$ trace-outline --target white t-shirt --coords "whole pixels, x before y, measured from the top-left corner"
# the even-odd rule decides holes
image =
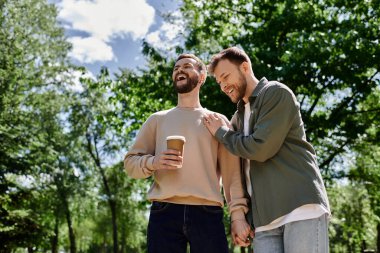
[[[287,214],[276,219],[269,224],[255,228],[255,232],[265,231],[277,228],[285,224],[296,221],[311,219],[318,218],[324,214],[330,212],[326,208],[319,204],[306,204],[295,209],[291,212]],[[245,174],[247,187],[247,191],[251,197],[252,195],[252,186],[250,178],[250,159],[244,159],[244,164]],[[251,114],[250,104],[249,102],[245,104],[244,121],[244,135],[247,136],[249,135],[249,121]]]
[[[246,179],[247,191],[251,197],[252,193],[252,187],[250,177],[250,161],[249,159],[245,159],[243,160],[244,166],[245,175]],[[245,104],[244,119],[244,135],[247,136],[249,135],[249,120],[251,112],[250,105],[249,101],[248,103]]]

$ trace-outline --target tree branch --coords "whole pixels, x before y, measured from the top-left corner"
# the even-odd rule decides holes
[[[231,12],[236,12],[234,13],[240,14],[246,16],[250,16],[257,17],[264,20],[266,19],[264,17],[259,15],[259,13],[255,13],[246,11],[237,10],[232,8],[228,6],[223,5],[225,6],[220,6],[220,8],[222,8]]]
[[[313,111],[318,103],[320,99],[324,93],[323,94],[324,89],[328,87],[332,82],[331,81],[329,82],[324,85],[323,86],[318,95],[315,99],[313,103],[309,109],[306,114],[308,118],[309,117],[310,117]]]
[[[352,112],[352,114],[369,113],[367,112],[376,112],[380,111],[380,108],[377,108],[368,110],[358,111]]]
[[[330,156],[324,161],[320,164],[320,168],[324,170],[328,170],[324,167],[327,167],[338,154],[342,153],[344,146],[346,146],[349,142],[348,138],[344,143],[341,144],[339,148],[334,148],[334,152],[330,154]]]
[[[98,167],[98,165],[101,165],[98,162],[96,157],[94,153],[93,154],[93,150],[91,144],[92,144],[91,135],[88,133],[86,133],[87,145],[87,149],[90,155]]]

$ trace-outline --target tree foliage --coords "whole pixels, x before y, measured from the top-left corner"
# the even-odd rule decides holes
[[[185,1],[182,10],[188,19],[189,32],[186,48],[194,50],[200,54],[212,54],[223,48],[233,45],[240,45],[251,57],[254,71],[258,78],[264,76],[284,82],[295,92],[301,103],[302,112],[308,136],[318,149],[321,167],[332,176],[338,176],[335,171],[329,169],[334,161],[339,161],[337,157],[351,147],[370,126],[369,122],[361,120],[367,114],[358,107],[379,84],[379,68],[380,50],[378,38],[380,24],[379,17],[380,7],[378,1],[350,2],[337,0],[327,1],[299,1],[295,0],[270,2],[266,1],[234,1]],[[368,111],[380,111],[379,105],[373,105]]]
[[[47,139],[50,137],[45,130],[41,131],[44,120],[53,124],[57,118],[56,114],[60,112],[61,105],[53,103],[58,96],[59,85],[64,79],[65,74],[69,67],[66,55],[71,46],[66,41],[62,29],[55,21],[57,13],[55,7],[41,0],[23,0],[19,1],[0,1],[0,143],[0,206],[1,218],[0,237],[2,249],[6,251],[13,247],[28,247],[32,245],[38,245],[45,236],[49,235],[49,230],[44,227],[46,220],[37,211],[45,207],[38,205],[44,203],[44,197],[33,185],[35,177],[41,167],[36,166],[36,161],[40,160],[42,155],[51,152]]]
[[[86,71],[70,65],[67,54],[71,47],[57,21],[57,9],[45,0],[0,0],[0,232],[0,252],[13,252],[20,247],[29,251],[74,252],[144,252],[148,205],[146,193],[151,180],[133,180],[124,174],[121,162],[123,156],[141,125],[151,113],[175,106],[178,101],[170,80],[176,55],[143,42],[142,49],[148,64],[135,70],[122,69],[113,79],[104,67],[96,78],[81,78],[76,89],[72,88],[75,70]],[[328,189],[333,211],[330,234],[333,252],[358,252],[366,248],[379,248],[380,218],[379,203],[379,109],[379,65],[380,3],[374,0],[360,1],[328,0],[319,1],[215,0],[184,0],[179,10],[186,24],[181,35],[186,43],[175,48],[175,53],[189,52],[197,55],[207,63],[213,54],[228,46],[239,45],[250,55],[256,76],[284,82],[293,90],[299,99],[308,136],[316,148],[324,176],[329,180]],[[210,76],[201,89],[201,102],[203,106],[231,117],[236,108],[222,92]],[[168,19],[175,23],[177,18],[169,14]]]
[[[370,194],[366,189],[364,185],[355,182],[347,185],[341,185],[337,184],[328,190],[332,212],[332,216],[330,221],[329,232],[330,250],[335,253],[346,252],[366,252],[363,250],[376,249],[376,240],[377,234],[376,225],[379,219],[375,214],[370,202]]]
[[[185,45],[176,47],[176,53],[189,52],[196,54],[207,63],[212,55],[224,48],[235,45],[243,48],[251,58],[254,72],[259,79],[264,76],[271,80],[278,80],[289,86],[298,97],[308,137],[317,151],[319,163],[329,187],[337,187],[334,181],[349,177],[349,170],[345,167],[347,160],[358,145],[368,145],[371,132],[373,144],[378,136],[375,126],[374,119],[379,114],[380,108],[376,99],[370,99],[380,86],[379,60],[380,50],[378,35],[380,31],[380,6],[378,1],[352,2],[338,0],[318,1],[303,1],[299,0],[277,1],[218,0],[212,1],[198,0],[192,1],[184,0],[180,10],[186,24],[181,35],[185,37]],[[144,43],[144,51],[149,63],[147,69],[141,69],[137,72],[126,70],[119,75],[112,89],[113,94],[112,101],[119,106],[119,113],[116,117],[123,120],[121,131],[128,133],[138,129],[150,113],[175,105],[176,99],[170,84],[174,57],[172,53],[162,51]],[[235,109],[226,96],[221,93],[212,77],[208,79],[201,91],[201,103],[208,108],[223,113],[230,117]],[[169,18],[175,23],[177,19],[169,14]],[[358,226],[358,234],[363,232]],[[367,194],[372,195],[369,190]]]
[[[355,157],[353,166],[349,172],[349,179],[354,182],[363,186],[368,193],[368,200],[374,214],[377,218],[376,222],[377,236],[377,249],[380,249],[380,149],[379,145],[380,137],[380,132],[379,130],[380,118],[375,110],[370,113],[367,113],[365,119],[372,125],[361,138],[363,140],[354,147]],[[378,104],[380,100],[380,89],[378,89],[370,95],[362,106],[362,110],[369,111],[369,109]]]

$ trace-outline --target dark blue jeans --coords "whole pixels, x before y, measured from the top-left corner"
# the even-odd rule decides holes
[[[163,202],[153,202],[150,213],[147,238],[148,242],[148,253],[186,253],[187,244],[190,243],[190,253],[228,253],[228,246],[223,221],[223,209],[217,206],[189,205],[175,204]]]

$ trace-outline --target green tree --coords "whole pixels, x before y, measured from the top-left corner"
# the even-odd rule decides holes
[[[103,68],[96,79],[86,78],[81,78],[81,84],[84,90],[74,95],[76,102],[72,105],[69,120],[74,132],[77,133],[83,144],[82,157],[88,161],[88,168],[92,173],[99,180],[96,187],[99,191],[98,212],[94,215],[96,216],[94,236],[97,237],[92,240],[91,250],[104,250],[108,251],[108,243],[109,235],[112,235],[113,252],[131,252],[141,251],[142,237],[141,229],[144,224],[144,218],[139,213],[146,211],[146,206],[133,199],[133,192],[141,191],[139,187],[146,187],[140,183],[131,183],[128,179],[123,171],[123,167],[120,163],[120,151],[126,147],[128,138],[120,133],[117,127],[118,125],[116,118],[108,119],[115,114],[115,108],[107,102],[110,95],[108,88],[113,86],[114,82],[110,77],[107,69]],[[111,217],[111,226],[109,226]],[[145,201],[139,201],[145,203]]]
[[[364,186],[368,193],[368,198],[373,212],[376,216],[377,232],[377,240],[376,245],[378,252],[380,248],[380,145],[379,147],[380,139],[380,132],[379,130],[380,118],[377,111],[373,111],[366,114],[365,120],[369,122],[372,126],[361,137],[362,141],[357,144],[354,148],[355,156],[354,164],[349,173],[349,179]],[[378,105],[380,98],[380,88],[379,88],[367,98],[367,100],[361,106],[361,111],[370,111],[370,109]]]
[[[177,47],[177,52],[193,52],[207,62],[213,53],[232,45],[240,45],[251,57],[254,71],[259,78],[263,76],[284,82],[294,91],[299,99],[308,136],[318,151],[320,167],[324,170],[326,178],[339,178],[345,175],[336,165],[341,161],[341,155],[354,145],[370,126],[369,122],[362,120],[367,112],[360,110],[359,106],[379,84],[379,68],[380,50],[378,39],[380,28],[378,1],[356,2],[350,4],[340,0],[328,1],[308,1],[294,0],[273,2],[261,1],[185,1],[180,9],[186,22],[185,34],[186,38],[184,47]],[[143,43],[143,52],[148,60],[147,68],[135,72],[125,69],[118,77],[118,81],[113,88],[114,96],[110,99],[122,109],[117,117],[121,125],[127,124],[126,132],[136,130],[151,112],[170,107],[177,102],[171,83],[173,59],[163,56],[168,54]],[[235,109],[226,96],[222,95],[210,77],[202,89],[201,101],[204,106],[231,116]],[[369,111],[380,111],[379,107],[375,104]]]
[[[99,82],[95,82],[91,79],[81,79],[82,84],[84,87],[84,91],[78,94],[77,103],[73,105],[70,121],[75,131],[84,138],[83,143],[85,146],[85,151],[92,163],[92,168],[96,169],[100,176],[102,183],[102,187],[106,197],[111,213],[113,231],[113,242],[114,248],[113,252],[118,253],[118,247],[117,212],[116,214],[117,203],[113,193],[109,185],[108,179],[105,173],[105,169],[104,162],[105,156],[110,155],[117,149],[116,144],[112,139],[115,137],[110,133],[111,129],[107,129],[107,125],[97,120],[97,115],[105,113],[110,109],[104,102],[101,86],[99,83],[104,82],[109,82],[108,74],[104,69],[99,76]]]
[[[365,252],[364,250],[374,249],[376,242],[376,223],[378,219],[371,208],[370,195],[364,185],[356,183],[343,185],[337,184],[328,190],[332,213],[332,218],[330,222],[329,230],[330,250],[337,253],[342,252]]]
[[[55,7],[41,0],[22,0],[18,1],[2,0],[0,4],[0,138],[1,144],[0,149],[0,208],[1,212],[0,231],[1,249],[7,252],[16,247],[28,247],[30,251],[44,243],[45,236],[49,234],[49,230],[44,224],[45,220],[42,214],[33,211],[33,207],[40,211],[38,203],[43,203],[43,196],[34,185],[39,168],[36,164],[48,144],[46,140],[46,131],[40,133],[41,119],[46,111],[40,109],[42,98],[51,98],[64,82],[67,71],[70,69],[66,55],[71,46],[65,40],[63,30],[56,22],[57,12]],[[42,100],[47,109],[51,105],[54,109],[58,106],[52,100]]]
[[[117,200],[117,215],[119,242],[119,252],[122,253],[141,253],[146,251],[147,206],[146,195],[147,187],[144,181],[132,179],[125,175],[125,173],[122,168],[124,166],[120,163],[106,168],[106,173],[110,187],[111,187],[115,195],[115,199]],[[96,216],[92,218],[96,221],[93,233],[90,252],[100,252],[111,251],[111,244],[108,242],[112,241],[112,229],[109,220],[109,205],[104,201],[100,201],[98,204],[98,208]]]
[[[126,69],[122,70],[120,73],[116,73],[116,79],[112,86],[108,87],[110,91],[110,102],[116,107],[112,115],[108,115],[110,120],[116,124],[114,127],[127,136],[132,137],[136,130],[138,130],[147,117],[153,112],[166,108],[169,108],[176,104],[177,97],[172,88],[171,76],[173,65],[173,61],[166,59],[157,51],[147,43],[143,42],[143,53],[147,56],[148,64],[146,69],[142,69],[138,72]]]
[[[378,1],[358,1],[350,2],[338,0],[322,1],[308,1],[294,0],[269,2],[264,0],[254,1],[241,0],[237,1],[185,1],[181,9],[187,21],[187,29],[188,33],[185,48],[207,57],[223,48],[233,45],[239,45],[251,56],[254,72],[260,78],[264,76],[284,82],[295,92],[301,103],[302,112],[308,136],[318,150],[320,166],[329,177],[340,177],[339,171],[332,169],[332,165],[339,160],[339,155],[346,152],[370,126],[361,120],[365,112],[358,113],[360,104],[379,84],[379,70],[380,48],[378,38],[380,30],[380,7]],[[379,111],[378,105],[368,109]]]
[[[378,146],[378,133],[375,134],[377,142],[370,142],[367,137],[378,125],[378,121],[372,121],[380,111],[378,100],[368,101],[380,84],[379,64],[380,49],[378,37],[380,33],[380,3],[374,0],[349,2],[340,0],[316,1],[304,1],[298,0],[276,1],[219,0],[211,1],[198,0],[192,1],[184,0],[179,10],[186,23],[184,28],[185,44],[176,48],[176,53],[193,52],[207,62],[213,54],[224,48],[234,45],[242,47],[250,56],[254,71],[258,78],[265,76],[271,80],[278,80],[288,85],[295,93],[299,100],[308,138],[317,150],[320,167],[323,171],[328,184],[333,191],[337,187],[334,181],[347,177],[352,179],[346,167],[340,164],[351,154],[357,155],[361,145],[372,143],[374,148]],[[108,119],[118,125],[119,131],[132,138],[146,118],[153,112],[171,107],[176,104],[176,96],[172,88],[171,76],[173,64],[172,53],[157,49],[144,42],[143,52],[148,61],[147,67],[137,71],[123,70],[116,78],[116,82],[111,85],[110,101],[115,107],[115,112]],[[221,94],[212,78],[208,79],[201,91],[201,103],[209,109],[221,112],[230,117],[235,109],[226,96]],[[340,203],[337,214],[365,226],[374,221],[370,216],[375,209],[371,203],[372,210],[365,200],[345,213],[343,209],[348,207]],[[355,243],[349,242],[353,251],[358,244],[358,240],[369,237],[358,226],[352,227],[342,225],[343,233],[348,235],[350,229],[355,229]],[[369,210],[362,216],[356,216],[359,205],[363,205]],[[362,156],[375,164],[367,170],[372,172],[378,162],[372,156]],[[365,188],[358,194],[374,197],[373,190]],[[339,246],[349,241],[338,237]],[[174,24],[176,17],[168,15]],[[364,179],[364,175],[360,174],[360,180]],[[348,195],[352,188],[347,188]],[[347,197],[348,202],[353,197]]]

